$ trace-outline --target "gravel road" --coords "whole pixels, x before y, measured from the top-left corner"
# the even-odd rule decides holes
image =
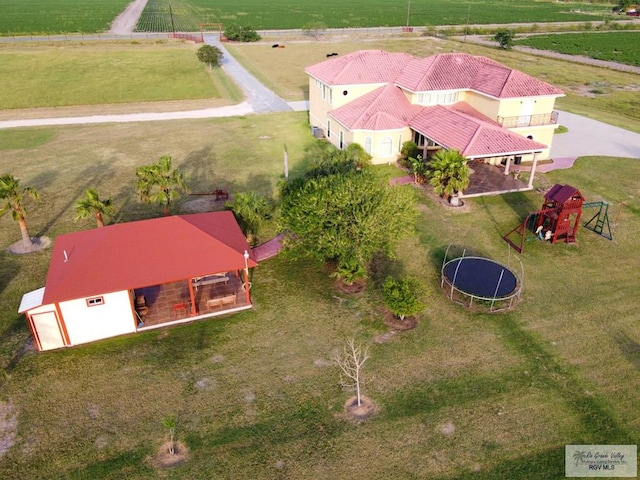
[[[123,35],[129,34],[133,32],[138,20],[148,1],[149,0],[135,0],[130,4],[126,8],[113,22],[111,26],[110,33],[114,34]]]

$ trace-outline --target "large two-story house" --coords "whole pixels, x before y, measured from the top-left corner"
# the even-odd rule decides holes
[[[564,96],[563,91],[547,83],[484,57],[460,53],[443,53],[420,59],[406,53],[394,53],[378,50],[362,50],[313,65],[305,69],[309,77],[310,123],[316,136],[325,138],[340,149],[357,142],[371,155],[375,164],[394,162],[404,142],[413,140],[422,150],[425,158],[437,148],[456,149],[469,159],[504,166],[507,173],[512,164],[530,163],[535,168],[536,161],[548,158],[557,119],[554,105],[556,98]]]

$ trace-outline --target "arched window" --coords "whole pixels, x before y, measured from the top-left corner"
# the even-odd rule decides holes
[[[379,155],[382,157],[387,157],[392,155],[393,149],[393,142],[391,138],[389,137],[384,137],[380,140],[379,147]]]
[[[366,137],[364,141],[364,151],[370,155],[372,154],[372,138],[370,137]]]

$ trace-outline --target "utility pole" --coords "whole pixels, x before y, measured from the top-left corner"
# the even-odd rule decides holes
[[[172,10],[172,6],[169,2],[169,10],[172,27],[172,30],[175,35],[176,32],[175,25]]]
[[[464,40],[462,41],[466,42],[466,38],[469,26],[470,18],[470,14],[471,4],[469,4],[468,8],[468,12],[466,24],[464,38]]]
[[[410,0],[408,0],[407,18],[406,24],[407,28],[409,26],[410,16]]]

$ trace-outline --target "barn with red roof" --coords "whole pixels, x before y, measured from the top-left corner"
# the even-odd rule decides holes
[[[548,159],[558,114],[554,110],[555,100],[565,94],[561,90],[545,82],[484,57],[460,53],[444,53],[420,59],[404,53],[394,53],[378,50],[361,50],[312,65],[305,70],[309,78],[310,122],[316,136],[325,138],[342,150],[352,143],[358,143],[373,157],[373,163],[395,163],[404,142],[413,141],[422,149],[424,159],[441,148],[458,150],[471,161],[503,167],[506,176],[514,165],[527,164],[531,167],[530,189],[538,160]]]
[[[223,211],[166,217],[114,225],[62,235],[56,238],[45,286],[24,295],[18,312],[25,313],[39,350],[46,350],[90,342],[101,339],[252,308],[248,269],[258,265],[231,211]]]

